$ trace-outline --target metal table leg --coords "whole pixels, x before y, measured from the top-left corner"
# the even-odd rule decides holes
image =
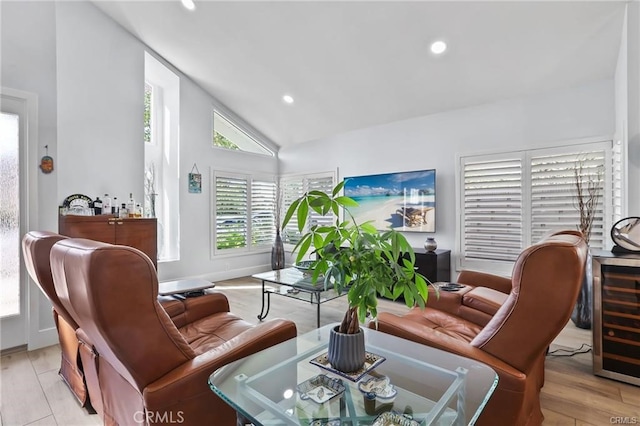
[[[267,316],[269,312],[270,306],[270,292],[266,292],[265,289],[265,282],[266,281],[262,280],[262,305],[260,314],[256,317],[261,321],[264,320]],[[265,292],[267,297],[266,312],[265,309]]]
[[[317,310],[317,328],[320,328],[320,293],[318,292],[316,292]]]

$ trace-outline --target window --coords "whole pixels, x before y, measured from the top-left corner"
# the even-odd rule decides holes
[[[281,182],[283,193],[283,206],[284,212],[282,218],[294,200],[300,197],[305,193],[310,191],[317,190],[330,193],[335,185],[333,172],[310,175],[286,177],[281,178]],[[282,236],[284,244],[289,244],[296,245],[303,235],[298,230],[297,217],[292,217],[283,232]],[[335,219],[333,216],[322,216],[310,209],[307,224],[307,229],[303,230],[304,234],[312,225],[320,224],[331,225]]]
[[[458,267],[465,268],[510,273],[513,263],[524,248],[540,240],[547,232],[560,229],[577,229],[579,214],[575,201],[575,169],[578,162],[582,165],[582,175],[585,180],[591,178],[599,182],[601,196],[596,207],[596,214],[592,227],[590,248],[603,248],[610,244],[608,231],[615,220],[621,216],[621,178],[622,172],[621,149],[609,142],[602,142],[486,155],[460,156],[459,206],[460,210],[459,243],[461,254]]]
[[[147,144],[152,142],[153,128],[152,123],[152,115],[153,93],[153,86],[145,81],[144,98],[144,140]]]
[[[214,173],[214,193],[213,198],[215,202],[214,214],[215,230],[215,253],[235,251],[264,250],[272,245],[275,238],[275,211],[276,185],[274,180],[260,179],[248,175],[218,172]]]
[[[144,176],[144,215],[148,217],[156,217],[158,222],[158,261],[180,260],[179,248],[179,181],[176,177],[180,175],[179,170],[179,154],[180,84],[178,76],[149,54],[145,52],[145,71],[143,136],[145,165]]]
[[[248,152],[273,156],[273,152],[265,147],[254,138],[230,120],[214,110],[213,115],[213,145],[217,147],[232,150]]]

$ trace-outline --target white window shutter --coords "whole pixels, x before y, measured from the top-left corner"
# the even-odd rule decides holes
[[[578,162],[582,162],[583,180],[596,179],[599,170],[604,170],[605,162],[605,151],[592,151],[576,152],[574,147],[574,152],[553,154],[532,155],[530,160],[531,174],[531,241],[536,243],[549,231],[564,229],[577,229],[580,222],[580,216],[576,199],[576,181],[575,172]],[[601,195],[598,201],[596,212],[591,231],[590,246],[594,248],[602,248],[604,244],[604,180],[599,182]]]
[[[464,159],[462,172],[463,240],[463,257],[465,261],[482,260],[495,260],[514,261],[522,250],[523,240],[522,193],[522,160],[516,157],[497,159]]]
[[[301,176],[297,178],[289,178],[281,180],[283,195],[283,204],[284,208],[283,217],[289,207],[293,202],[304,194],[304,180]],[[289,244],[296,245],[301,238],[301,234],[298,230],[298,224],[296,215],[294,214],[289,221],[286,227],[282,231],[283,242]]]
[[[332,176],[316,176],[308,179],[307,184],[308,191],[320,191],[331,194],[334,185]],[[325,225],[329,226],[333,224],[335,220],[335,216],[333,214],[325,216],[320,215],[310,208],[309,213],[308,227],[316,225],[322,226]]]
[[[602,249],[610,246],[609,229],[623,214],[624,153],[622,144],[614,144],[610,141],[584,143],[568,143],[551,148],[547,148],[460,157],[460,228],[459,241],[461,253],[459,265],[462,268],[504,273],[506,266],[513,263],[523,248],[537,242],[548,232],[566,229],[578,230],[580,219],[576,198],[577,193],[575,171],[578,160],[582,163],[584,180],[595,179],[601,172],[600,192],[589,243],[591,248]]]
[[[274,181],[253,180],[251,187],[251,243],[252,247],[271,246],[275,239],[275,211],[276,185]]]
[[[222,250],[238,248],[243,248],[247,246],[248,226],[247,216],[248,210],[248,182],[246,177],[242,177],[229,175],[215,175],[215,194],[216,250]]]
[[[283,193],[284,214],[292,203],[306,193],[314,190],[321,191],[330,194],[334,186],[334,174],[330,172],[310,175],[292,176],[282,178],[281,182]],[[302,235],[298,229],[298,222],[295,214],[290,220],[286,227],[282,231],[283,243],[294,245],[300,241]],[[306,228],[301,232],[306,233],[310,227],[317,224],[322,225],[331,225],[335,219],[334,215],[321,216],[311,209],[309,209],[309,215]]]

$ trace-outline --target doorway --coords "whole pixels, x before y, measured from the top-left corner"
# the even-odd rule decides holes
[[[27,315],[27,282],[27,274],[23,264],[21,252],[21,236],[28,230],[28,177],[25,165],[28,157],[28,142],[29,99],[3,88],[0,92],[0,349],[4,350],[24,345],[28,342]]]

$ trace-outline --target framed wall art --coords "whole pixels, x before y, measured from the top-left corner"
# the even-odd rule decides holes
[[[195,163],[191,171],[188,176],[188,187],[189,193],[202,193],[202,177]]]
[[[376,228],[382,230],[392,228],[400,231],[417,232],[435,232],[436,204],[436,169],[427,170],[349,177],[345,178],[344,194],[352,198],[360,204],[357,208],[349,208],[357,223],[371,221]]]

